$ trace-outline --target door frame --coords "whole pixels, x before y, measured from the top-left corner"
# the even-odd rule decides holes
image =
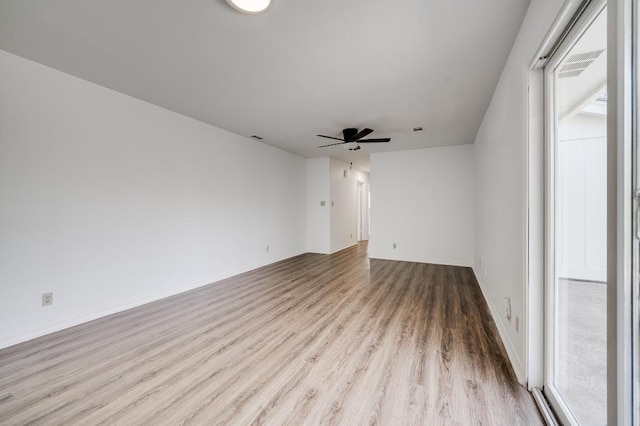
[[[623,412],[631,412],[631,417],[627,420],[633,424],[640,424],[640,146],[639,142],[640,128],[640,46],[640,4],[626,0],[621,3],[622,10],[621,21],[617,24],[623,29],[620,33],[622,40],[631,40],[631,46],[635,46],[635,50],[627,53],[629,62],[626,68],[624,60],[620,66],[623,71],[630,67],[631,79],[623,79],[623,87],[622,94],[632,92],[631,99],[623,97],[618,105],[635,112],[631,117],[627,117],[628,123],[622,122],[623,135],[625,129],[630,127],[629,134],[631,146],[631,162],[632,184],[636,190],[632,208],[632,217],[636,218],[632,223],[632,257],[631,261],[633,270],[629,293],[631,304],[629,311],[631,325],[628,331],[624,329],[626,317],[623,311],[622,317],[623,325],[622,335],[630,335],[629,349],[631,353],[628,360],[623,357],[621,361],[622,371],[629,362],[632,370],[631,383],[626,382],[623,371],[616,372],[620,381],[618,392],[631,392],[632,397],[626,406],[624,401],[620,407]],[[632,17],[625,20],[625,12]],[[624,90],[625,87],[632,90]]]
[[[363,199],[363,190],[365,183],[359,180],[356,180],[356,213],[357,217],[356,224],[357,227],[356,232],[356,241],[359,242],[364,240],[363,235],[363,222],[364,224],[363,215],[364,210]]]
[[[638,267],[638,238],[634,236],[638,223],[634,224],[634,213],[638,207],[638,200],[634,198],[638,172],[638,127],[637,115],[639,82],[637,50],[633,48],[638,39],[639,25],[637,0],[611,0],[608,24],[609,77],[609,95],[608,114],[616,118],[608,122],[608,134],[614,143],[609,144],[608,161],[609,165],[608,206],[610,239],[609,244],[608,275],[609,284],[608,293],[608,357],[611,361],[608,367],[609,405],[608,424],[639,424],[640,416],[638,363],[638,347],[632,347],[638,331]]]

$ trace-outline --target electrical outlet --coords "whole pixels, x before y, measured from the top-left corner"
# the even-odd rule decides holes
[[[269,248],[270,249],[268,244],[266,247],[266,252],[269,252]]]
[[[516,332],[519,332],[519,318],[517,315],[515,318],[515,328]]]
[[[42,306],[48,306],[53,304],[53,293],[51,292],[47,293],[43,293],[42,296]]]
[[[393,249],[396,249],[397,248],[397,244],[395,243],[393,243]]]
[[[504,309],[507,320],[511,321],[511,316],[512,318],[511,311],[511,302],[510,297],[505,297],[504,302]]]

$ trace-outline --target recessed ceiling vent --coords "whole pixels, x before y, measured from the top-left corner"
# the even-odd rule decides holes
[[[566,78],[575,77],[579,75],[599,57],[605,50],[601,50],[589,51],[572,55],[565,60],[558,74],[559,78]]]

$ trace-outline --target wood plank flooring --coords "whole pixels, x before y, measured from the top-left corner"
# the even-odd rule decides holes
[[[530,395],[518,385],[472,271],[468,268],[368,259],[366,242],[333,255],[302,255],[182,294],[8,348],[0,350],[0,425],[45,425],[272,424],[381,424],[388,425],[461,424],[542,424]]]

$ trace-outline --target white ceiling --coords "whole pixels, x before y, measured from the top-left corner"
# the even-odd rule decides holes
[[[607,77],[607,14],[605,8],[565,55],[556,70],[556,74],[560,75],[564,65],[570,62],[572,58],[596,51],[603,52],[578,75],[564,78],[556,78],[556,92],[557,112],[560,119],[570,118],[592,104],[596,98],[606,93]],[[580,62],[583,66],[589,62]]]
[[[245,136],[261,135],[267,143],[307,158],[330,156],[368,170],[368,153],[470,143],[472,144],[530,0],[392,0],[275,0],[268,13],[250,16],[238,13],[221,0],[0,0],[0,48],[112,89]],[[316,133],[338,136],[343,127],[369,127],[376,130],[370,137],[392,137],[392,143],[365,145],[355,153],[339,147],[316,149],[329,140],[315,137]],[[412,133],[414,126],[423,126],[424,132]]]

